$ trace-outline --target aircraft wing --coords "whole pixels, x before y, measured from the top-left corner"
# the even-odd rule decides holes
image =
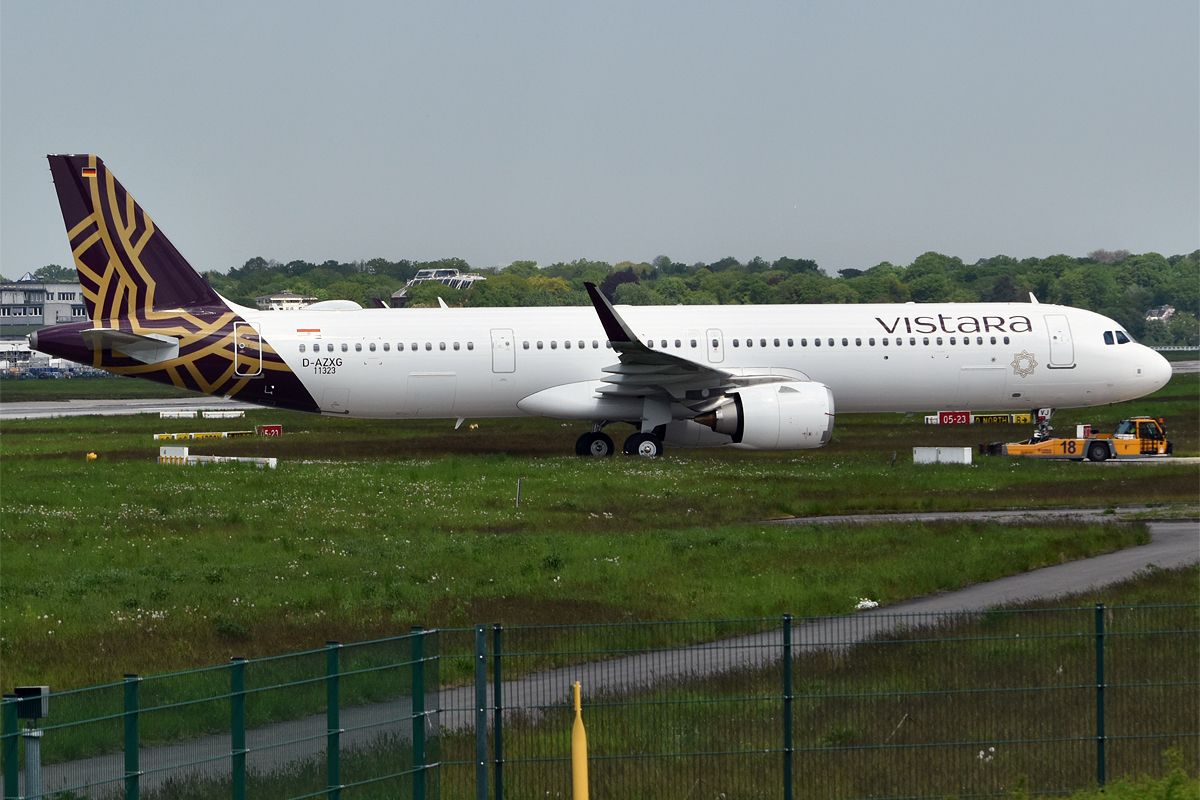
[[[604,368],[603,384],[598,391],[602,396],[619,397],[659,397],[685,403],[701,412],[710,402],[719,404],[723,389],[744,383],[729,372],[649,347],[640,340],[593,283],[587,282],[585,287],[603,326],[607,337],[618,357],[619,363]]]

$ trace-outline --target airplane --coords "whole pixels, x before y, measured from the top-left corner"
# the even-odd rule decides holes
[[[1164,357],[1133,340],[1116,321],[1086,310],[1050,304],[1030,303],[965,303],[615,307],[592,283],[586,285],[591,307],[364,309],[351,300],[322,301],[302,310],[259,311],[225,300],[196,272],[96,155],[47,156],[90,319],[40,329],[28,336],[32,349],[124,375],[266,406],[339,416],[396,419],[540,416],[591,423],[576,442],[576,455],[605,458],[616,450],[605,428],[616,421],[634,426],[622,445],[625,454],[658,457],[667,445],[783,450],[819,448],[831,440],[836,412],[995,411],[1091,406],[1131,400],[1165,386],[1172,372]]]

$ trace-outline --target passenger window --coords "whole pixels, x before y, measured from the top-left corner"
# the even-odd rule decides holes
[[[530,345],[529,341],[525,340],[527,341],[523,341],[522,345],[523,349],[527,350],[530,349]]]
[[[752,339],[747,339],[746,342],[746,347],[754,347],[754,340]]]
[[[714,338],[711,343],[712,348],[717,349],[719,346],[719,340]]]
[[[832,337],[827,339],[827,345],[831,347],[835,345],[835,341]]]
[[[735,339],[732,340],[732,344],[734,348],[738,348],[739,346],[739,340],[735,338]],[[714,347],[716,346],[715,341],[714,339]]]
[[[691,338],[690,343],[691,348],[695,349],[698,345],[697,341],[696,339],[692,339]]]
[[[767,345],[767,341],[765,338],[761,338],[763,339],[760,339],[760,346],[762,347],[766,347]]]
[[[818,338],[814,338],[814,342],[813,342],[815,347],[820,347],[821,345],[821,340]]]
[[[957,341],[956,337],[952,336],[949,339],[949,344],[952,345],[956,345]]]
[[[888,346],[889,344],[889,338],[887,337],[883,337],[885,338],[882,338],[881,342],[883,346]]]
[[[662,340],[661,341],[661,348],[665,349],[668,347],[668,343],[666,339]]]
[[[419,344],[417,342],[413,342],[412,344],[411,342],[411,349],[416,352],[419,348]]]
[[[862,339],[860,338],[856,338],[855,343],[856,341],[856,346],[862,346]]]
[[[467,343],[467,350],[471,351],[472,350],[474,349],[474,345],[473,342],[469,341]]]
[[[990,336],[990,343],[993,345],[997,344],[997,340],[996,337],[992,336],[991,338]]]
[[[808,346],[807,339],[803,337],[800,341],[800,346],[802,347],[806,347]]]
[[[397,351],[400,352],[404,351],[405,348],[404,343],[400,342],[401,343],[397,343]]]
[[[780,345],[780,340],[776,337],[773,341],[773,345],[778,348]]]
[[[916,338],[914,337],[910,337],[909,342],[910,346],[915,346],[916,344]]]
[[[1007,345],[1011,342],[1008,336],[1004,336],[1003,339],[1004,344]]]
[[[570,340],[566,340],[565,342],[564,340],[564,349],[570,349],[571,347],[571,342]]]
[[[539,341],[536,342],[536,347],[539,351],[543,349],[543,342],[539,340]]]
[[[976,343],[981,346],[984,342],[982,336],[978,336],[976,339]]]
[[[439,343],[438,347],[440,351],[445,351],[446,349],[446,343],[444,342],[439,342]]]
[[[929,337],[923,337],[923,345],[927,346],[931,343]]]
[[[376,344],[374,343],[369,343],[368,348],[370,352],[375,352],[376,350]]]
[[[362,344],[360,343],[355,343],[355,351],[357,352],[361,352],[362,350]]]
[[[674,344],[675,348],[680,349],[682,346],[681,340],[677,339],[676,339]]]
[[[430,342],[426,342],[425,345],[425,350],[427,351],[431,351],[432,349],[432,343]]]
[[[598,349],[599,345],[599,344],[598,340],[593,340],[592,343],[592,348],[594,349]]]
[[[299,346],[299,352],[302,352],[300,353],[306,352],[306,345],[302,343]]]
[[[578,349],[585,349],[586,344],[584,340],[579,340],[578,343]]]
[[[646,341],[646,345],[649,349],[654,347],[654,341],[651,339]]]
[[[453,346],[453,350],[458,351],[460,350],[460,343],[456,341],[455,341],[452,346]]]
[[[848,339],[846,338],[842,338],[841,342],[843,347],[848,346]]]
[[[384,352],[390,352],[390,343],[385,342],[382,346]]]
[[[872,337],[868,339],[869,346],[874,347],[876,343],[876,340]]]
[[[550,345],[551,350],[557,349],[557,340],[551,340]]]
[[[794,347],[794,341],[792,338],[788,338],[790,339],[787,339],[787,345],[789,348]]]
[[[343,342],[342,344],[341,342],[341,351],[344,352],[348,352],[348,344]]]

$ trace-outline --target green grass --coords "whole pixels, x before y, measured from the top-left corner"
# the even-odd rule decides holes
[[[968,444],[976,438],[1016,438],[1024,428],[937,428],[895,415],[846,415],[831,446],[812,452],[675,451],[654,462],[619,457],[597,463],[564,455],[579,427],[541,420],[482,421],[480,429],[453,431],[449,422],[396,423],[328,418],[261,410],[242,420],[161,420],[148,415],[6,422],[0,435],[0,584],[0,683],[47,682],[58,688],[102,683],[128,671],[147,673],[211,663],[232,654],[250,656],[305,649],[331,638],[345,641],[406,632],[410,624],[462,625],[480,622],[555,622],[836,613],[864,594],[890,602],[1136,543],[1145,535],[1138,526],[891,525],[811,529],[760,525],[761,518],[858,512],[1156,504],[1164,515],[1195,513],[1198,470],[1183,464],[1119,467],[981,457],[973,467],[914,467],[906,451],[915,444]],[[275,472],[237,465],[188,468],[156,465],[154,431],[247,428],[270,421],[285,424],[284,437],[192,444],[195,451],[278,456],[282,462]],[[1146,409],[1169,416],[1180,451],[1197,450],[1197,376],[1179,376],[1149,402],[1092,410],[1094,422]],[[523,483],[521,508],[513,504],[518,478]]]

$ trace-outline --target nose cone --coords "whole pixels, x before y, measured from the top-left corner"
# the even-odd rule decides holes
[[[1143,367],[1143,374],[1152,385],[1151,391],[1156,391],[1166,385],[1171,378],[1173,369],[1170,364],[1160,353],[1147,349],[1148,353],[1146,363]]]

